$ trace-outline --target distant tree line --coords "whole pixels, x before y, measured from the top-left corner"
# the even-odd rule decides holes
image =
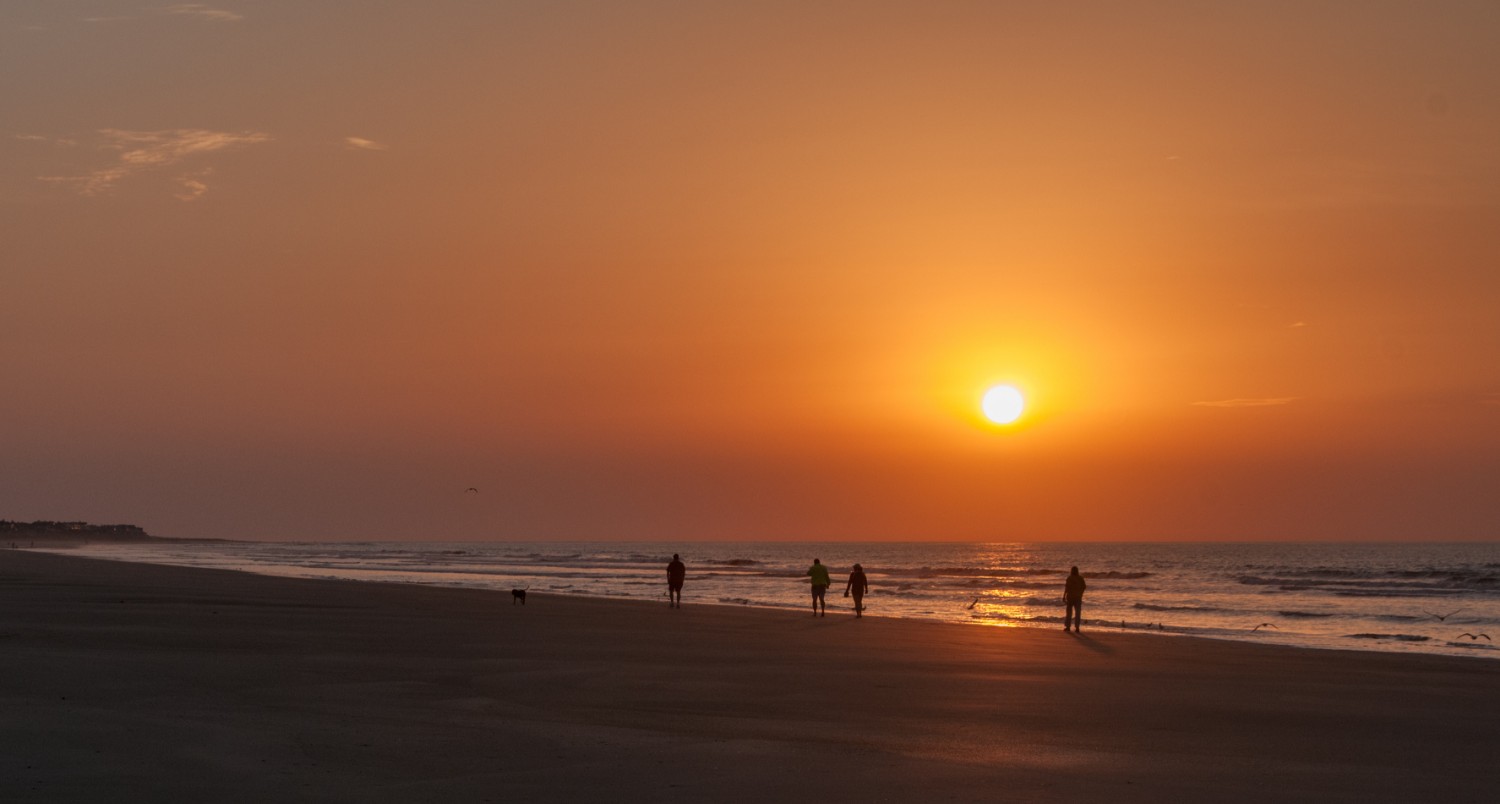
[[[99,525],[82,522],[37,521],[28,522],[0,520],[0,538],[11,539],[21,538],[32,539],[80,539],[126,541],[152,539],[140,526],[122,524]]]

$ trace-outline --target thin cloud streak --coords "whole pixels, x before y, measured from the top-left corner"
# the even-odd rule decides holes
[[[16,134],[12,137],[18,141],[43,143],[60,146],[73,146],[77,144],[77,141],[69,138],[54,138],[41,135],[27,134]]]
[[[1298,399],[1297,397],[1282,397],[1280,398],[1238,398],[1210,401],[1199,401],[1190,403],[1194,406],[1225,408],[1264,407],[1286,405]]]
[[[202,155],[231,148],[261,143],[271,140],[268,134],[257,132],[219,132],[197,129],[182,129],[151,131],[129,131],[114,129],[103,129],[98,132],[106,140],[102,148],[119,151],[118,161],[113,165],[76,176],[43,176],[39,180],[73,185],[81,195],[94,196],[108,192],[122,181],[133,176],[165,168]],[[200,177],[207,173],[189,174],[194,183],[183,186],[192,187],[202,184]],[[191,198],[198,198],[206,188],[193,192]]]
[[[344,142],[351,149],[363,150],[382,151],[387,149],[386,145],[365,138],[349,136],[345,138]]]
[[[244,19],[242,15],[226,10],[214,8],[203,4],[179,4],[161,8],[162,13],[177,15],[194,16],[206,20],[218,22],[238,22]]]

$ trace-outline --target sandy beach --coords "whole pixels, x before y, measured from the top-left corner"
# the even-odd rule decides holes
[[[1146,635],[996,628],[696,605],[689,586],[681,611],[657,604],[532,594],[525,608],[494,592],[338,581],[310,581],[0,550],[0,800],[16,801],[1143,801],[1493,801],[1500,665],[1491,660],[1310,650]]]

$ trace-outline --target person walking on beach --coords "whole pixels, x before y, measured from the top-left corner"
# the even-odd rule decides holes
[[[672,560],[667,567],[667,573],[669,600],[669,607],[681,608],[681,592],[685,578],[685,566],[678,554],[674,554]]]
[[[1064,593],[1065,611],[1065,631],[1072,629],[1076,632],[1081,632],[1081,612],[1082,600],[1086,587],[1086,583],[1077,566],[1072,566],[1071,572],[1066,581]]]
[[[868,581],[861,564],[855,563],[849,577],[844,595],[846,597],[853,596],[856,618],[862,617],[862,599],[868,588]]]
[[[826,616],[826,591],[831,584],[831,580],[826,566],[821,564],[820,560],[815,558],[813,564],[805,574],[810,577],[812,598],[813,616]]]

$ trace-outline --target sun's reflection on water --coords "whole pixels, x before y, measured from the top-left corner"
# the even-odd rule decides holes
[[[970,613],[973,624],[994,627],[1022,627],[1034,620],[1033,607],[1029,605],[1033,597],[1029,591],[992,589],[985,591],[974,601]]]

